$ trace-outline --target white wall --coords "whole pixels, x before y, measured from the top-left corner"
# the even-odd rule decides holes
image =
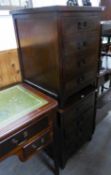
[[[32,0],[33,2],[33,6],[36,7],[45,6],[58,5],[66,5],[67,0]],[[98,6],[100,0],[91,0],[93,6]],[[82,5],[82,0],[78,0],[79,5]]]
[[[17,47],[15,37],[14,29],[12,19],[12,17],[8,15],[7,16],[5,12],[3,16],[3,11],[1,16],[1,13],[0,16],[0,51],[2,51],[12,49]]]
[[[17,46],[16,42],[14,29],[13,25],[12,18],[9,14],[8,16],[8,12],[4,11],[0,11],[0,51],[8,50],[10,49],[17,48]],[[34,7],[44,6],[57,5],[65,5],[67,1],[68,0],[33,0],[33,3]],[[91,0],[93,6],[97,6],[99,4],[99,0]],[[78,0],[78,1],[81,6],[81,0]]]

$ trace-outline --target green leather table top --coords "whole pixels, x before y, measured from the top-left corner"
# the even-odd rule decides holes
[[[48,103],[46,100],[36,95],[35,95],[30,91],[26,89],[20,85],[15,85],[17,86],[14,86],[5,90],[0,91],[0,128],[1,128],[12,122],[35,110],[36,109],[41,107]]]

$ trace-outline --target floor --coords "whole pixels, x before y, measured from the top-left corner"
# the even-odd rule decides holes
[[[69,160],[65,169],[61,171],[61,175],[105,175],[103,174],[111,175],[111,91],[107,96],[108,101],[106,103],[105,101],[105,97],[104,99],[98,107],[99,107],[97,114],[97,125],[92,141],[87,144],[74,156]],[[39,156],[36,155],[32,157],[33,158],[29,160],[25,163],[21,163],[18,159],[17,157],[12,157],[0,163],[0,175],[53,175],[53,173],[46,164],[46,160],[47,158],[44,154],[40,154]]]

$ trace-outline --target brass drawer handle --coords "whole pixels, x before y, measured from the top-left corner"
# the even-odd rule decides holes
[[[82,42],[78,42],[77,45],[77,49],[80,50],[86,47],[87,47],[88,44],[87,41],[80,41]]]
[[[24,131],[23,135],[25,139],[28,137],[28,131]]]
[[[82,29],[82,25],[80,21],[79,23],[78,21],[77,26],[79,30]]]
[[[12,143],[17,145],[19,142],[17,139],[13,138],[12,141]]]
[[[41,138],[41,143],[44,144],[45,142],[45,138]]]
[[[42,144],[38,146],[38,145],[35,144],[37,143],[32,144],[32,147],[34,150],[38,149],[41,145],[45,143],[45,138],[41,138],[40,140],[40,144]]]
[[[81,99],[85,98],[85,95],[83,93],[81,96]]]
[[[32,147],[34,150],[37,149],[37,145],[33,144]]]
[[[83,41],[83,47],[86,47],[87,46],[87,42],[85,41]]]
[[[21,144],[25,141],[26,141],[26,140],[28,136],[28,132],[26,131],[24,131],[22,135],[21,133],[21,138],[18,139],[14,138],[12,139],[12,143],[16,145],[20,145]]]
[[[87,27],[87,22],[86,21],[80,22],[80,20],[77,24],[77,26],[78,30],[79,30],[83,29]]]
[[[81,77],[77,79],[77,83],[81,83],[80,84],[84,82],[85,78],[86,77],[82,76]]]
[[[85,27],[87,27],[87,22],[85,20],[83,23],[84,28]]]

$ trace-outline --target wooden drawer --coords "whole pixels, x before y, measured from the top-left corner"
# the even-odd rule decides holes
[[[43,134],[43,135],[38,137],[32,141],[32,142],[28,144],[23,147],[23,157],[27,159],[31,154],[35,153],[35,151],[37,151],[41,150],[41,149],[52,141],[52,131],[48,131],[48,132]]]
[[[18,146],[22,145],[23,143],[35,135],[38,134],[47,128],[51,126],[50,115],[48,114],[43,117],[45,118],[43,118],[36,123],[27,127],[21,131],[20,131],[17,133],[16,133],[6,140],[3,140],[0,147],[1,147],[0,152],[0,156],[2,156],[11,151]]]
[[[94,129],[94,106],[95,96],[95,92],[91,92],[91,93],[81,100],[80,100],[76,103],[73,104],[62,112],[60,113],[61,123],[61,124],[63,128],[61,136],[62,134],[62,137],[61,138],[64,151],[66,159],[78,150],[79,150],[80,147],[89,140],[91,139]]]
[[[76,33],[75,34],[75,35],[64,36],[63,38],[63,42],[64,56],[71,56],[75,57],[79,56],[76,54],[81,53],[83,56],[83,54],[88,55],[95,54],[93,53],[98,54],[98,49],[95,44],[96,43],[100,44],[99,43],[99,36],[98,32],[86,32],[81,34],[79,33],[80,34]]]
[[[76,120],[72,122],[72,126],[68,127],[64,130],[64,145],[65,149],[64,147],[66,154],[66,156],[70,156],[82,147],[82,145],[89,141],[91,138],[94,131],[94,111],[93,107],[92,109],[90,108],[89,110],[79,116],[78,115],[78,119],[74,119]]]
[[[82,32],[98,30],[99,22],[98,16],[93,16],[91,15],[90,17],[90,14],[80,14],[76,17],[77,16],[68,16],[62,17],[62,30],[64,35],[66,36],[69,35],[67,36],[71,35],[75,35],[75,33]],[[78,16],[81,15],[80,17]],[[81,17],[82,15],[82,19]]]
[[[65,79],[66,80],[70,80],[76,76],[80,75],[84,73],[89,72],[92,70],[97,71],[98,63],[97,58],[97,54],[94,54],[89,57],[84,55],[85,54],[81,55],[78,54],[78,58],[70,57],[72,56],[64,57],[63,63],[64,61],[63,66],[64,64],[63,71],[63,76]]]
[[[82,90],[88,86],[91,85],[95,84],[96,78],[95,79],[96,75],[96,68],[92,70],[90,70],[90,71],[79,74],[78,75],[78,76],[73,75],[73,79],[72,77],[66,77],[66,80],[64,76],[64,94],[67,94],[64,96],[68,96],[67,97],[72,95],[73,94],[78,92]]]
[[[85,96],[84,97],[84,98],[80,100],[80,99],[73,104],[65,110],[64,111],[63,115],[64,117],[64,124],[66,128],[68,125],[68,124],[71,125],[72,121],[75,120],[75,117],[79,118],[78,117],[78,116],[84,113],[90,109],[90,108],[94,107],[95,96],[95,92],[91,92],[91,93]]]

